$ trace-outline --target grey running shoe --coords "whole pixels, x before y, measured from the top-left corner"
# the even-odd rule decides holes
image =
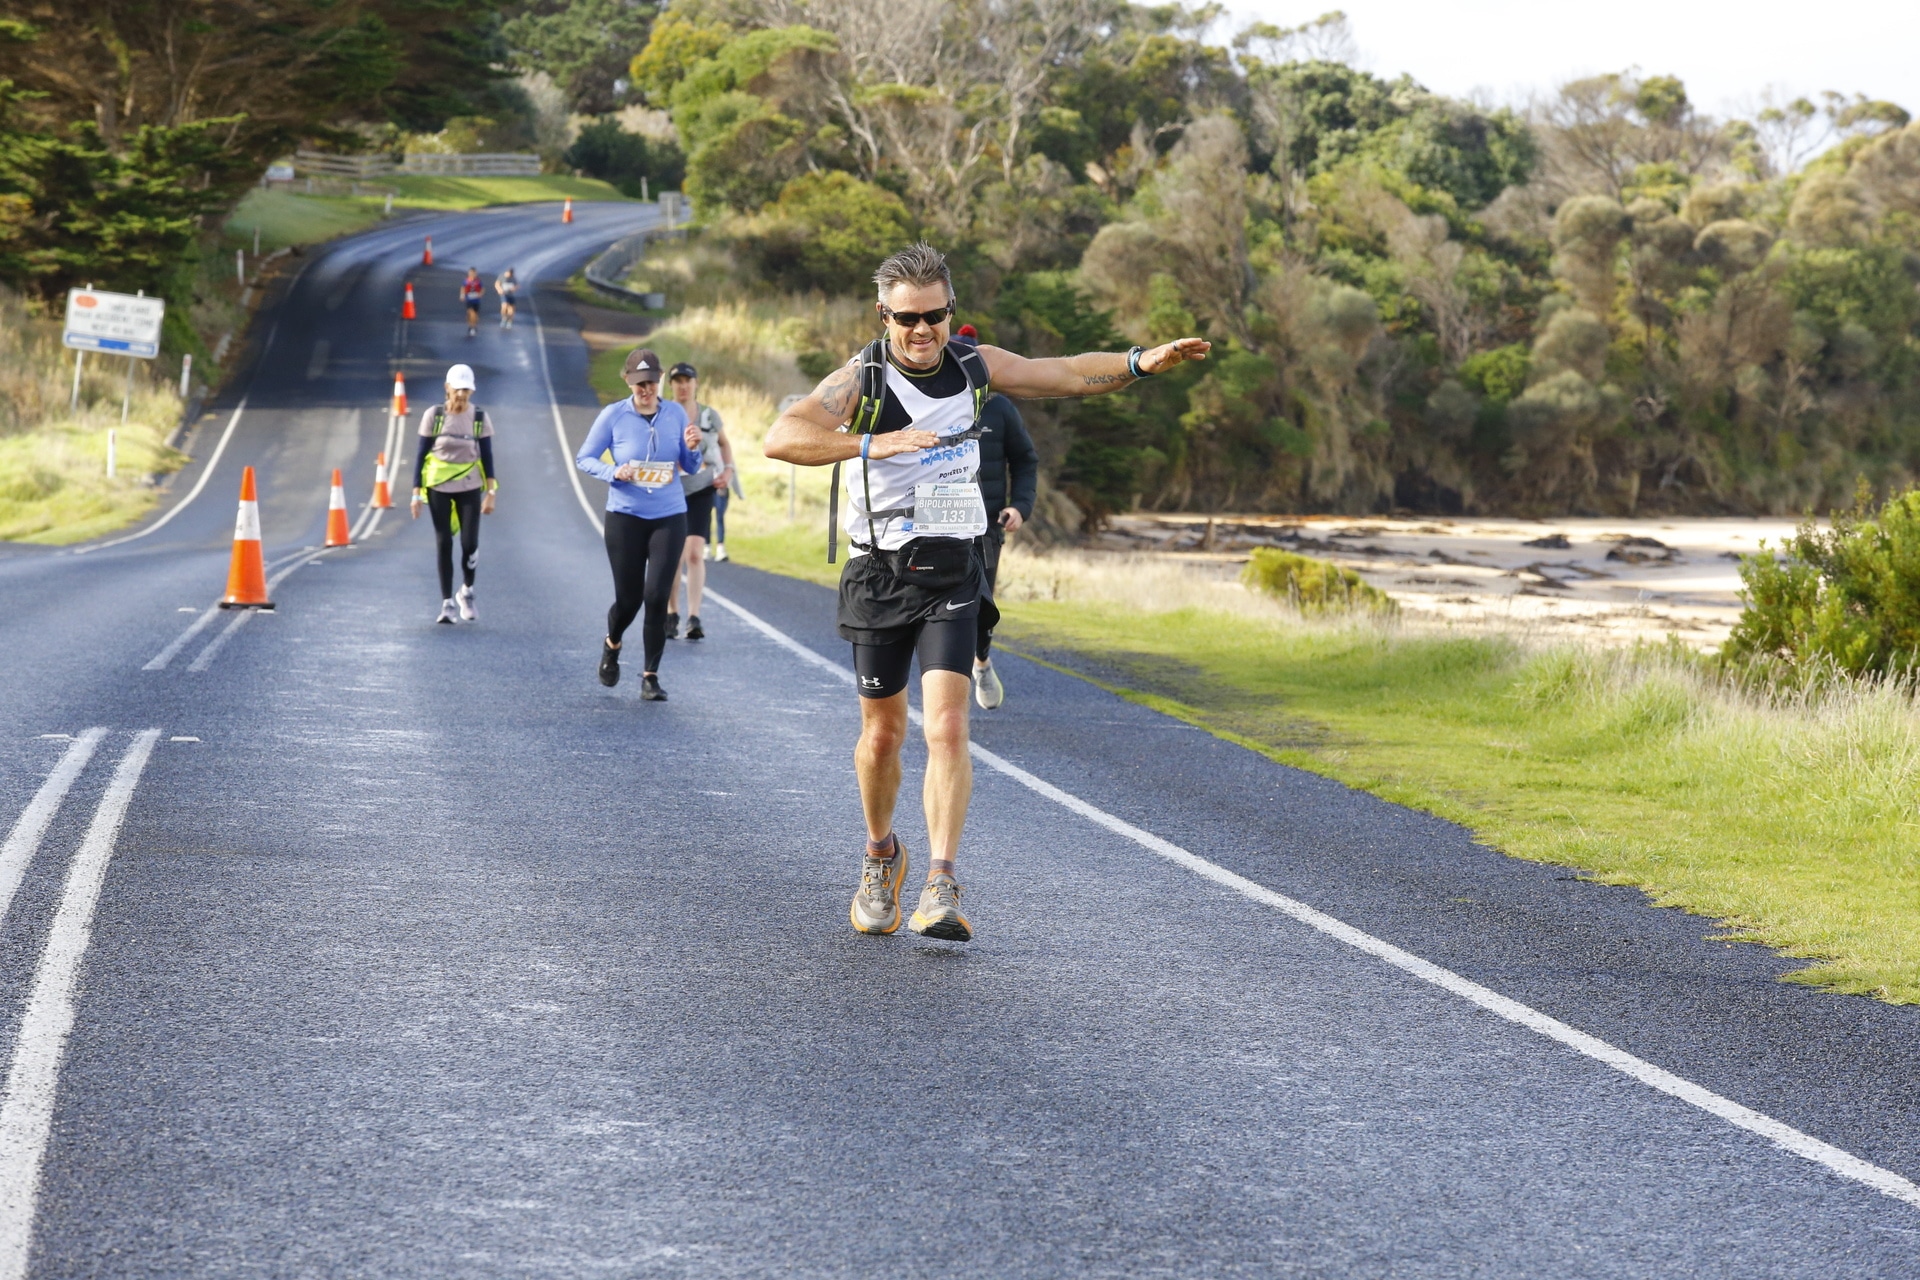
[[[895,855],[889,859],[880,859],[869,854],[863,858],[861,884],[853,898],[850,913],[852,924],[856,931],[870,934],[889,935],[897,930],[901,922],[899,899],[909,862],[908,851],[895,835]]]
[[[453,599],[444,600],[437,618],[436,622],[440,624],[456,624],[459,620],[459,611]]]
[[[910,931],[936,939],[960,942],[970,941],[972,937],[971,927],[959,909],[960,887],[951,876],[940,874],[927,882],[920,897],[918,905],[909,922]]]
[[[680,615],[674,611],[669,611],[666,616],[665,631],[665,637],[670,640],[679,638],[680,632]]]
[[[984,710],[996,710],[1004,700],[1004,688],[990,660],[984,665],[976,665],[973,671],[974,693],[976,704]]]
[[[455,600],[461,620],[465,622],[474,622],[477,618],[474,600],[474,588],[470,585],[463,585],[456,593]]]

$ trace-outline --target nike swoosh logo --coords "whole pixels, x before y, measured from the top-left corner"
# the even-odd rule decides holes
[[[947,610],[952,611],[962,608],[974,603],[974,599],[957,604],[953,603],[949,603],[945,606]]]

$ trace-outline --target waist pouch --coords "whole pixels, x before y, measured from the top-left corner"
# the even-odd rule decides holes
[[[843,638],[862,643],[886,643],[901,631],[935,615],[967,618],[992,609],[996,621],[998,612],[985,597],[984,567],[973,539],[923,538],[892,551],[874,550],[849,560],[842,574],[837,611],[838,629]]]

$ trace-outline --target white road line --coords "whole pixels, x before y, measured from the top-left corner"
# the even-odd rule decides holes
[[[1125,821],[1037,777],[976,743],[971,753],[983,763],[1047,799],[1181,867],[1467,1001],[1484,1010],[1574,1050],[1637,1081],[1768,1140],[1787,1151],[1919,1209],[1920,1185],[1667,1071],[1558,1020],[1224,868]],[[705,595],[778,645],[851,684],[854,672],[816,652],[709,588]]]
[[[262,610],[255,608],[246,608],[235,611],[231,620],[202,649],[185,670],[192,673],[204,672],[220,651],[249,620]]]
[[[87,729],[73,741],[16,821],[4,844],[0,846],[0,920],[4,917],[23,875],[61,802],[90,759],[107,730],[103,726]]]
[[[72,863],[19,1030],[0,1115],[0,1280],[19,1280],[26,1275],[43,1160],[48,1143],[64,1049],[75,1020],[75,992],[105,874],[131,799],[161,730],[140,731],[118,765]]]
[[[199,615],[186,629],[143,666],[143,671],[157,671],[166,669],[171,662],[221,611],[217,601]]]
[[[574,493],[588,519],[599,533],[604,534],[604,522],[600,514],[596,512],[583,487],[572,449],[568,446],[562,416],[553,387],[543,328],[538,313],[529,308],[536,327],[535,334],[553,423],[562,456],[563,467],[571,481]],[[529,289],[529,301],[532,293]]]

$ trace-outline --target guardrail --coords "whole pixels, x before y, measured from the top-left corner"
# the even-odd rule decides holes
[[[540,156],[530,153],[493,153],[447,154],[407,152],[401,170],[409,174],[473,176],[538,176],[541,171]]]
[[[644,254],[647,245],[651,240],[672,235],[684,235],[684,228],[655,227],[638,232],[616,241],[588,264],[583,273],[590,285],[608,296],[653,310],[665,308],[664,293],[642,293],[627,288],[621,283],[633,266]]]

